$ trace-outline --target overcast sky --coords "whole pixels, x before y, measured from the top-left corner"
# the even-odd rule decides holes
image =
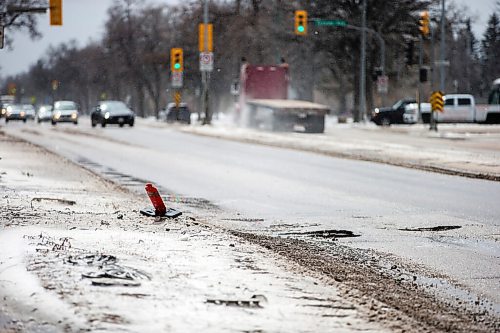
[[[44,55],[49,45],[55,46],[62,42],[66,42],[75,38],[80,46],[84,46],[91,40],[99,40],[103,32],[103,26],[107,16],[107,10],[114,0],[63,0],[63,27],[49,26],[49,15],[41,15],[38,25],[44,37],[39,40],[33,41],[25,34],[14,33],[10,36],[14,38],[13,51],[5,49],[0,50],[0,77],[15,74],[28,70],[29,66],[34,63]],[[447,0],[447,3],[453,1],[460,5],[467,5],[471,10],[470,15],[477,19],[473,27],[476,37],[480,39],[485,29],[489,17],[495,7],[495,0]],[[150,3],[176,3],[178,0],[146,0]],[[4,33],[9,34],[8,29]]]

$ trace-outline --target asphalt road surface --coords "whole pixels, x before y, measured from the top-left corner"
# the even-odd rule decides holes
[[[62,124],[53,127],[49,124],[10,123],[2,128],[6,133],[20,136],[76,161],[87,160],[128,175],[153,181],[158,185],[180,195],[206,199],[224,209],[223,218],[219,215],[216,221],[231,228],[273,234],[296,233],[317,230],[349,230],[361,237],[344,238],[339,241],[361,248],[368,248],[394,254],[410,262],[423,265],[434,272],[442,274],[476,295],[486,297],[498,306],[500,302],[500,249],[499,245],[500,183],[438,174],[374,163],[339,159],[310,153],[221,140],[180,133],[173,129],[140,124],[132,128],[124,127],[91,128],[88,119],[82,119],[80,125]],[[438,228],[434,232],[425,228]]]

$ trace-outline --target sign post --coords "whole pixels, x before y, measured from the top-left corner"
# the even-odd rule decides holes
[[[202,86],[203,84],[201,103],[201,109],[204,110],[205,116],[203,124],[211,124],[211,114],[209,108],[209,97],[208,92],[209,88],[210,74],[213,69],[213,63],[214,59],[213,54],[213,25],[208,22],[208,0],[204,0],[204,4],[203,23],[199,24],[199,41],[200,63],[200,69],[202,77]]]
[[[0,49],[3,49],[4,45],[4,27],[3,25],[0,25]],[[1,21],[0,23],[1,24]]]

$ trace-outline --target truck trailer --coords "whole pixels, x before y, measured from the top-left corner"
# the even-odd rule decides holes
[[[324,133],[325,115],[329,113],[329,107],[315,103],[288,99],[289,82],[288,65],[277,66],[273,65],[252,65],[244,63],[241,68],[240,77],[239,102],[237,109],[237,117],[242,126],[275,131],[301,131],[311,133]]]

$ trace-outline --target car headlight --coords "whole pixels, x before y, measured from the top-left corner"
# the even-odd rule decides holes
[[[374,111],[374,113],[378,114],[380,112],[379,108],[375,108]]]
[[[61,117],[61,113],[59,112],[58,112],[54,114],[54,119],[56,119],[56,120],[60,118]]]
[[[21,113],[20,111],[20,116],[23,117],[25,116],[25,112],[23,110]]]
[[[108,113],[107,111],[104,116],[105,119],[109,119],[110,115],[109,111]]]
[[[77,113],[72,113],[71,116],[72,119],[76,119],[77,117]]]
[[[6,114],[7,110],[4,108],[2,108],[1,113],[2,115]]]

